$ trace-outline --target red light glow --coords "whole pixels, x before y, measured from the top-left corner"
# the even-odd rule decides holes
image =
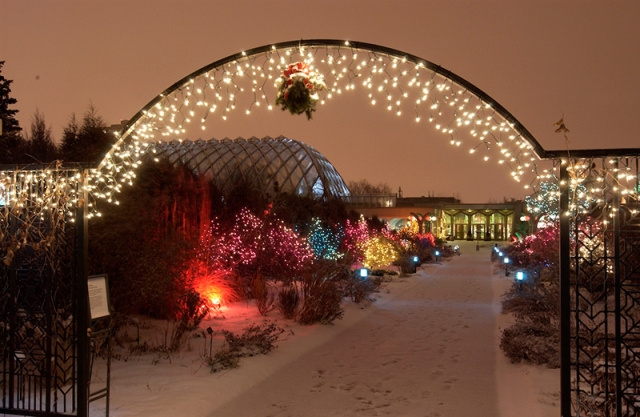
[[[221,306],[225,306],[230,302],[235,301],[237,297],[231,288],[225,283],[220,283],[214,278],[205,276],[200,279],[197,279],[194,283],[194,290],[199,293],[201,297],[211,303],[211,307],[219,308]]]
[[[218,309],[222,306],[226,306],[230,303],[239,300],[231,285],[233,279],[229,271],[222,269],[212,270],[203,262],[194,259],[190,265],[187,272],[190,276],[189,282],[191,286],[200,296],[206,307]]]

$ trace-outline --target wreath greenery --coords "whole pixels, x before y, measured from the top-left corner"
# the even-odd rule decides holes
[[[282,76],[278,79],[279,85],[276,100],[276,105],[280,105],[283,111],[287,110],[292,114],[306,114],[308,120],[312,119],[312,113],[315,111],[317,102],[319,98],[317,92],[326,89],[326,85],[322,80],[322,76],[312,71],[307,63],[297,62],[288,65]]]

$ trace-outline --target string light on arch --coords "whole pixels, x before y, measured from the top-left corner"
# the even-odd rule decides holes
[[[532,187],[538,179],[539,156],[545,152],[531,135],[510,113],[484,92],[454,73],[421,58],[385,47],[351,41],[309,40],[280,43],[247,50],[215,62],[185,77],[160,94],[131,119],[125,129],[116,136],[116,142],[92,176],[98,198],[113,199],[124,184],[132,184],[135,180],[135,170],[147,151],[149,142],[160,140],[181,140],[198,136],[203,130],[215,132],[215,125],[248,117],[258,112],[274,111],[278,82],[289,65],[301,62],[322,79],[327,88],[317,92],[319,110],[344,94],[359,93],[373,107],[380,105],[398,117],[408,116],[412,122],[423,126],[433,140],[444,139],[454,146],[472,149],[485,161],[506,168],[512,179],[522,183],[525,188]]]

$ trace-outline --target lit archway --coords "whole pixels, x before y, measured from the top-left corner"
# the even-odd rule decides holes
[[[192,73],[157,96],[130,120],[96,168],[58,165],[0,168],[0,202],[5,206],[0,212],[0,256],[7,267],[0,276],[6,282],[18,273],[10,261],[15,254],[39,255],[57,250],[49,244],[58,232],[72,235],[58,241],[71,244],[77,228],[75,255],[79,257],[58,270],[73,277],[57,280],[64,285],[75,285],[74,289],[55,290],[50,293],[78,298],[69,311],[69,343],[77,347],[78,356],[64,359],[71,369],[78,362],[77,385],[60,382],[55,393],[75,396],[78,391],[77,409],[86,411],[87,390],[68,387],[88,385],[87,331],[88,317],[75,311],[87,312],[86,251],[87,218],[95,208],[92,199],[112,201],[123,183],[131,183],[138,165],[154,140],[186,138],[193,129],[202,129],[233,116],[234,112],[275,108],[276,82],[287,65],[303,60],[325,78],[328,88],[319,100],[321,105],[350,92],[364,91],[371,105],[383,105],[390,111],[430,126],[455,146],[486,151],[484,158],[507,166],[513,178],[527,184],[523,177],[530,172],[535,180],[552,180],[559,186],[551,195],[558,197],[561,352],[561,415],[603,414],[621,416],[637,408],[640,391],[640,297],[638,293],[640,262],[640,200],[640,149],[544,150],[524,127],[510,113],[480,89],[450,71],[421,58],[392,49],[364,43],[329,40],[294,41],[265,46],[229,56]],[[555,166],[547,172],[537,172],[537,159],[552,159]],[[34,298],[33,307],[42,321],[41,305],[57,305]],[[452,218],[451,224],[464,232],[468,219]],[[23,414],[34,410],[17,410],[11,402],[0,409]],[[52,310],[48,323],[57,323],[61,310]],[[36,294],[41,284],[33,279],[30,286]],[[578,190],[580,184],[589,184],[583,196]],[[17,313],[17,309],[3,308],[4,313]],[[605,292],[593,291],[605,282]],[[49,405],[66,404],[58,400],[45,403]],[[39,269],[48,271],[49,265],[43,262]],[[16,358],[15,351],[4,358]],[[579,201],[592,201],[585,207]],[[14,296],[4,297],[9,303]]]
[[[460,76],[425,59],[390,48],[359,42],[336,40],[302,40],[263,46],[235,54],[214,62],[190,74],[172,85],[153,99],[129,120],[97,168],[91,171],[93,196],[111,201],[123,183],[132,183],[135,171],[150,142],[181,139],[201,135],[203,130],[215,130],[216,123],[222,123],[240,113],[274,110],[279,78],[290,63],[303,62],[324,78],[328,90],[320,92],[318,109],[345,94],[363,92],[371,106],[382,106],[399,116],[410,116],[410,122],[426,124],[425,128],[433,129],[453,146],[484,153],[483,159],[506,166],[511,176],[527,187],[537,179],[537,160],[545,157],[545,151],[526,128],[507,110],[487,94]]]
[[[319,108],[344,94],[363,92],[372,106],[383,106],[399,116],[409,116],[409,122],[423,123],[454,146],[465,148],[472,153],[482,151],[484,160],[506,166],[511,176],[525,186],[535,186],[539,180],[558,182],[558,214],[560,226],[561,358],[561,415],[568,415],[599,412],[620,416],[637,406],[640,389],[640,355],[638,278],[640,243],[638,236],[640,149],[545,150],[514,116],[490,96],[460,76],[425,59],[393,49],[359,42],[332,40],[306,40],[267,45],[229,56],[204,67],[181,79],[156,97],[131,118],[96,169],[89,171],[89,190],[94,197],[111,200],[123,183],[132,182],[135,169],[152,141],[186,138],[191,131],[208,129],[240,112],[250,113],[259,109],[274,110],[278,79],[289,64],[302,61],[323,77],[329,89],[321,93]],[[613,290],[613,298],[584,297],[602,278],[604,273]],[[548,170],[537,169],[540,159],[552,160],[555,166]],[[585,257],[580,248],[595,241],[597,248]],[[580,230],[571,246],[570,230]],[[590,184],[585,193],[578,192],[579,184]],[[603,223],[595,232],[591,224],[594,220]],[[601,323],[614,323],[603,333]],[[566,127],[559,122],[559,132],[567,132]]]

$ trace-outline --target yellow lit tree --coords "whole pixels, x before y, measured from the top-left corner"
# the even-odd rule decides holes
[[[363,265],[368,269],[377,269],[389,265],[398,258],[398,251],[393,241],[381,235],[377,235],[369,240],[364,251],[364,256]]]

